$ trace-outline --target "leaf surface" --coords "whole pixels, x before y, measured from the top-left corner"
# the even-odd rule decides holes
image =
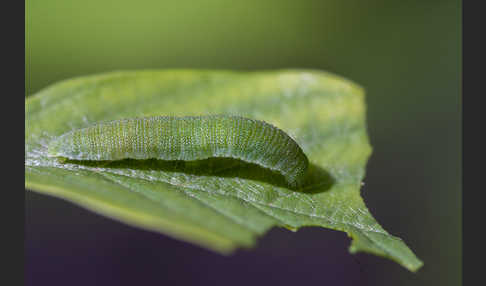
[[[223,253],[229,253],[237,248],[254,246],[257,238],[274,226],[285,227],[292,230],[305,226],[318,226],[346,232],[352,237],[351,252],[363,251],[390,258],[413,272],[423,265],[402,240],[387,233],[375,220],[366,207],[360,195],[367,160],[371,152],[366,130],[364,89],[350,81],[322,71],[295,70],[252,72],[166,70],[151,71],[118,72],[72,79],[58,83],[26,99],[25,138],[25,160],[26,188],[68,200],[101,214],[132,225],[160,232]],[[53,138],[73,129],[82,128],[97,122],[133,117],[164,115],[183,115],[234,114],[265,121],[279,127],[295,139],[305,152],[311,164],[304,187],[298,190],[290,190],[278,175],[254,165],[231,159],[211,159],[194,162],[150,160],[127,160],[108,162],[61,162],[55,158],[47,158],[47,146]]]

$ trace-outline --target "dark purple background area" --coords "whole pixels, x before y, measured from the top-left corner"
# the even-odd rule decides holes
[[[27,196],[26,245],[26,285],[33,285],[265,285],[327,285],[374,285],[372,277],[374,269],[366,269],[375,264],[389,264],[389,262],[365,254],[351,255],[346,251],[350,241],[345,233],[319,228],[304,228],[295,233],[284,229],[274,229],[262,238],[254,250],[239,250],[234,255],[226,257],[192,245],[152,232],[136,229],[73,206],[60,200],[30,193]],[[401,268],[392,263],[391,268]],[[362,265],[362,261],[366,261],[366,265]]]

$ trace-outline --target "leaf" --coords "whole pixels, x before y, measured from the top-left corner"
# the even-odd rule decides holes
[[[25,167],[26,188],[65,199],[107,216],[132,225],[160,232],[223,253],[229,253],[239,247],[252,247],[257,238],[276,225],[294,230],[304,226],[319,226],[346,232],[354,239],[349,249],[352,253],[363,251],[390,258],[412,271],[419,269],[423,264],[400,239],[389,234],[375,221],[360,196],[360,188],[365,172],[365,166],[371,151],[366,131],[364,93],[359,86],[342,78],[324,72],[299,70],[253,72],[168,70],[155,71],[118,72],[73,79],[56,84],[26,99]],[[124,160],[101,164],[97,162],[62,162],[46,156],[46,147],[54,137],[73,129],[85,127],[91,123],[131,117],[162,115],[198,115],[203,114],[234,114],[266,121],[284,130],[296,140],[309,158],[311,164],[305,187],[301,190],[289,190],[275,174],[256,166],[229,159],[212,159],[193,162],[150,160]]]

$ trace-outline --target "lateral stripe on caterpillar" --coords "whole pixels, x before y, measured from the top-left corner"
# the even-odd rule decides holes
[[[283,131],[278,128],[263,121],[255,120],[237,116],[217,115],[193,116],[181,117],[165,116],[125,119],[95,124],[86,128],[70,131],[54,139],[49,145],[48,150],[49,156],[67,158],[73,160],[117,160],[129,158],[136,159],[142,159],[183,160],[188,161],[206,159],[212,157],[230,157],[257,164],[281,173],[290,185],[295,186],[300,184],[309,164],[307,157],[295,141]]]

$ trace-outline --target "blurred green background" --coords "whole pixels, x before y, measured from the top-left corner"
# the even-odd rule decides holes
[[[362,85],[367,93],[369,135],[374,151],[369,162],[362,195],[370,210],[387,231],[404,239],[426,265],[415,275],[389,261],[363,254],[352,256],[345,253],[349,241],[346,236],[323,230],[304,230],[291,234],[282,229],[272,231],[254,251],[256,260],[287,251],[296,263],[307,260],[306,255],[314,255],[314,259],[345,264],[342,274],[327,273],[325,267],[318,272],[295,272],[296,281],[305,282],[305,276],[321,275],[323,280],[311,281],[330,282],[324,276],[333,275],[333,285],[347,285],[351,274],[362,285],[460,285],[462,280],[461,93],[461,2],[444,0],[420,1],[282,1],[161,1],[100,1],[26,0],[26,97],[55,82],[72,77],[116,70],[182,68],[251,70],[289,68],[306,68],[326,70],[348,78]],[[41,263],[48,263],[43,255],[55,250],[40,250],[46,247],[45,240],[60,239],[67,245],[81,242],[71,232],[109,231],[119,223],[95,215],[60,200],[27,192],[26,200],[26,282],[38,285],[51,282],[52,276],[41,274]],[[201,254],[197,247],[167,239],[163,241],[170,247],[188,248],[184,259],[191,260],[197,255],[211,265],[212,254]],[[322,244],[338,252],[339,259],[315,249]],[[180,264],[174,273],[182,272],[186,264]],[[246,261],[244,255],[227,259]],[[118,232],[116,239],[129,239]],[[262,264],[271,273],[272,265]],[[311,250],[299,249],[303,243]],[[101,267],[99,271],[111,271]]]

